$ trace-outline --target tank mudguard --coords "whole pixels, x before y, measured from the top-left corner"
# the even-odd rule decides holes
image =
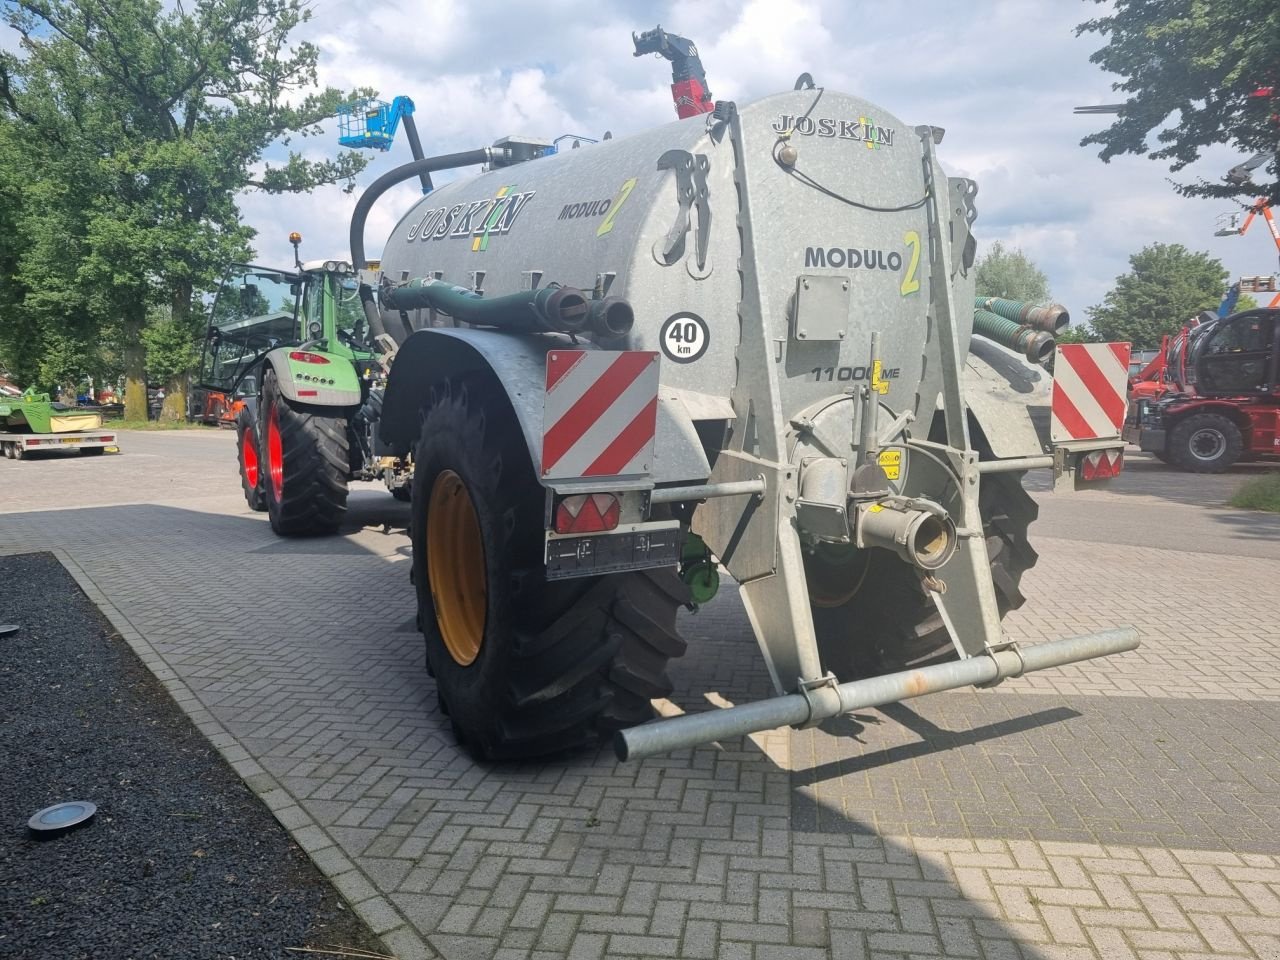
[[[396,354],[388,380],[379,427],[379,436],[401,454],[408,451],[419,437],[420,411],[428,400],[431,384],[469,372],[488,371],[502,388],[521,429],[533,464],[542,463],[543,403],[546,381],[546,354],[554,348],[596,349],[590,342],[571,343],[570,338],[556,335],[523,336],[469,328],[431,328],[417,331],[403,343]],[[702,481],[711,471],[687,406],[675,399],[673,391],[660,390],[657,412],[655,455],[650,477],[655,483]]]
[[[968,355],[962,375],[963,392],[972,417],[977,422],[995,457],[1001,459],[1044,455],[1051,450],[1050,423],[1052,378],[1042,367],[1028,363],[1021,355],[975,335],[970,341]]]
[[[362,401],[361,385],[354,366],[349,359],[312,348],[282,347],[271,351],[264,359],[264,365],[274,370],[281,393],[288,400],[309,405],[335,407],[358,407]],[[296,355],[315,359],[309,360],[294,359]]]

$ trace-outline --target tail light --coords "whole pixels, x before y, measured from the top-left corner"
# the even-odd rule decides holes
[[[321,355],[306,351],[291,351],[289,354],[289,359],[300,362],[312,364],[329,364],[329,359]]]
[[[1080,480],[1087,481],[1110,479],[1118,476],[1123,468],[1123,451],[1116,449],[1090,452],[1084,455],[1079,462]]]
[[[613,530],[618,526],[620,515],[620,504],[618,498],[612,494],[594,493],[566,497],[557,506],[554,518],[554,531],[560,534],[593,533]]]

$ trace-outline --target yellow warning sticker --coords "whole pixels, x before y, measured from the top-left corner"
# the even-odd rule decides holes
[[[900,480],[903,454],[901,450],[894,450],[890,449],[881,451],[878,457],[878,464],[884,471],[888,479],[895,481]]]
[[[888,394],[890,385],[888,380],[882,377],[883,368],[880,360],[873,361],[871,377],[871,386],[874,391],[882,395]]]
[[[877,513],[883,511],[884,508],[882,504],[877,503],[868,507],[868,513]]]

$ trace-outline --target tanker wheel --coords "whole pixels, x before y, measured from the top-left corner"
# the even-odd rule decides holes
[[[956,655],[950,637],[934,604],[924,591],[914,570],[887,550],[873,549],[825,554],[821,551],[805,559],[812,609],[823,663],[843,680],[858,679],[950,659]],[[983,476],[979,504],[1000,617],[1025,603],[1019,586],[1023,573],[1034,565],[1039,557],[1028,541],[1028,526],[1037,518],[1038,506],[1022,487],[1020,473],[1002,473]]]
[[[676,613],[690,596],[672,568],[548,582],[543,561],[543,488],[537,483],[523,437],[498,382],[476,374],[436,384],[424,412],[415,459],[411,524],[419,622],[424,632],[428,672],[435,676],[440,704],[461,744],[477,759],[520,759],[544,756],[593,745],[617,731],[652,718],[651,700],[670,693],[666,662],[686,649],[676,629]]]
[[[261,413],[263,421],[260,470],[266,469],[263,484],[265,502],[272,528],[277,534],[288,536],[330,534],[338,529],[347,509],[348,444],[347,421],[326,408],[295,404],[281,395],[274,370],[267,370],[263,382]]]
[[[264,472],[261,468],[257,427],[254,418],[247,408],[239,412],[234,425],[237,432],[237,448],[239,472],[244,496],[247,504],[254,511],[266,511],[264,487]]]
[[[1169,453],[1174,462],[1184,470],[1200,473],[1223,473],[1239,459],[1243,448],[1243,442],[1239,429],[1229,418],[1218,414],[1203,413],[1186,417],[1174,427],[1169,436],[1168,447]]]

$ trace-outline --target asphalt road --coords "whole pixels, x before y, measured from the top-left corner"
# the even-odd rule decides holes
[[[1269,472],[1280,471],[1280,464],[1239,464],[1225,474],[1191,474],[1161,463],[1152,456],[1131,449],[1126,452],[1125,468],[1120,477],[1094,489],[1052,493],[1045,471],[1029,475],[1026,485],[1041,505],[1040,517],[1032,529],[1032,536],[1238,556],[1280,558],[1280,515],[1230,508],[1227,501],[1247,479]]]
[[[1144,641],[1136,652],[1009,680],[993,690],[961,691],[866,711],[810,730],[778,731],[631,764],[617,764],[608,749],[549,765],[476,765],[456,749],[424,668],[408,576],[407,508],[373,484],[357,484],[341,537],[281,541],[241,499],[230,431],[124,434],[121,457],[0,464],[0,551],[55,549],[226,757],[393,953],[409,958],[657,957],[822,958],[913,956],[1194,960],[1223,954],[1269,960],[1280,955],[1280,806],[1280,655],[1269,588],[1280,569],[1277,517],[1224,506],[1237,484],[1267,467],[1245,466],[1217,478],[1183,474],[1131,452],[1127,472],[1106,489],[1050,493],[1042,473],[1029,478],[1042,513],[1030,533],[1041,560],[1023,579],[1029,602],[1004,621],[1008,637],[1029,644],[1132,622]],[[671,708],[688,711],[762,699],[772,692],[736,590],[728,583],[714,602],[681,620],[690,652],[672,664]]]

